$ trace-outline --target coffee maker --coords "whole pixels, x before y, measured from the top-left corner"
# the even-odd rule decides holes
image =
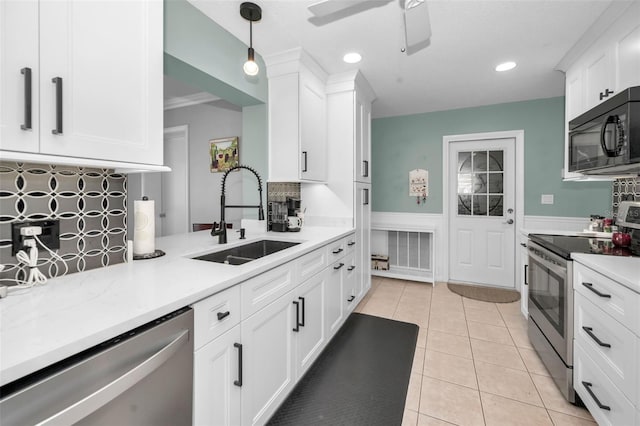
[[[302,229],[303,221],[300,213],[301,205],[301,200],[298,198],[286,197],[287,213],[287,231],[292,232],[298,232]]]

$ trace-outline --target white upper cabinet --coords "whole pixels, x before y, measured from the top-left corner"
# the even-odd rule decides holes
[[[2,122],[1,149],[49,155],[160,165],[163,161],[163,118],[162,114],[163,50],[163,3],[153,0],[124,2],[76,1],[2,2],[3,20],[16,13],[16,22],[2,28],[3,57],[1,67],[3,88],[12,86],[7,100],[2,96]],[[32,130],[21,130],[20,125],[24,123],[24,76],[19,73],[25,67],[32,68]],[[32,140],[22,144],[20,132],[28,132]],[[37,9],[35,14],[23,12],[28,7]],[[17,47],[28,52],[17,52]]]
[[[626,88],[640,85],[640,28],[640,3],[634,2],[608,29],[605,33],[592,44],[566,71],[566,83],[567,121],[571,120]]]
[[[325,182],[327,178],[327,131],[325,83],[326,74],[315,61],[300,49],[295,49],[265,58],[269,88],[268,116],[269,126],[269,181],[302,181]]]

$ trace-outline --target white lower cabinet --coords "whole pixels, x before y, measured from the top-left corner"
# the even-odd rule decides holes
[[[241,377],[239,367],[242,348],[240,326],[238,325],[195,352],[194,359],[194,369],[197,373],[194,377],[193,425],[239,425],[241,421],[240,415],[241,397]]]
[[[194,425],[234,426],[239,425],[262,425],[268,421],[344,322],[348,311],[342,282],[355,282],[353,271],[348,268],[355,264],[354,251],[343,248],[355,237],[351,235],[336,241],[194,304],[195,317],[194,392]],[[333,264],[326,266],[327,255],[332,255]],[[349,284],[354,290],[357,285]]]
[[[343,273],[343,296],[342,294],[343,309],[346,315],[350,314],[354,309],[357,304],[356,298],[357,294],[361,288],[358,281],[359,276],[357,270],[356,257],[355,253],[345,256],[344,262],[346,270]]]
[[[241,323],[243,352],[243,377],[241,397],[242,425],[257,425],[266,423],[278,407],[284,400],[295,384],[295,375],[293,359],[293,353],[295,318],[292,308],[292,302],[294,295],[293,290]]]

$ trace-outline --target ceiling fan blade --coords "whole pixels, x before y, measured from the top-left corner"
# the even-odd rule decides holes
[[[322,0],[308,6],[308,10],[315,16],[312,19],[334,20],[361,12],[365,10],[386,5],[394,0]]]
[[[425,0],[406,0],[404,6],[405,37],[407,54],[411,54],[429,45],[429,40],[431,36],[431,28],[427,4]]]

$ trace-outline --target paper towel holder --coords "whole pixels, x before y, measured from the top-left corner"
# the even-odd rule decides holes
[[[133,254],[133,260],[139,260],[150,259],[160,257],[166,254],[164,251],[157,249],[152,253],[142,254]]]

